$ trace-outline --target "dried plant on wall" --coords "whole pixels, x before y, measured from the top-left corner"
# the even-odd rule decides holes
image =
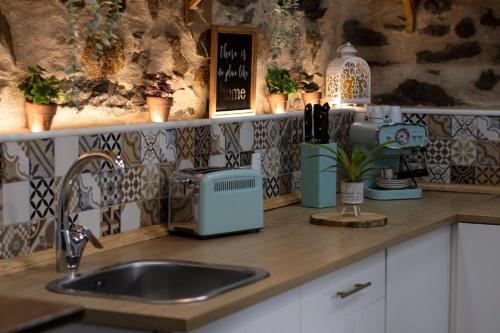
[[[71,63],[67,73],[73,78],[85,67],[89,74],[93,76],[104,76],[108,74],[114,73],[122,66],[123,60],[123,46],[120,39],[116,34],[116,29],[123,14],[125,7],[125,0],[63,0],[67,12],[71,30],[68,42],[71,47]],[[70,83],[74,80],[69,80],[70,86],[69,96],[76,93],[77,86]]]
[[[81,61],[87,74],[93,77],[104,77],[109,75],[118,73],[120,69],[122,69],[124,65],[124,47],[122,39],[118,38],[114,44],[110,46],[104,46],[99,57],[96,57],[95,50],[95,45],[100,42],[93,37],[89,37],[86,41],[81,53]]]
[[[268,2],[266,1],[260,3],[267,14],[266,29],[270,39],[270,49],[273,59],[277,59],[281,55],[281,51],[284,49],[288,50],[292,55],[296,52],[301,34],[299,25],[301,24],[302,18],[299,14],[299,0],[272,0]]]

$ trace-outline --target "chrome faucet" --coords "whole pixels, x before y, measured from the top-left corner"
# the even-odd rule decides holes
[[[71,166],[64,179],[62,184],[62,188],[59,199],[59,203],[56,224],[56,235],[55,239],[56,257],[56,268],[58,272],[65,272],[77,270],[87,242],[90,241],[94,247],[99,248],[103,247],[97,237],[86,227],[69,223],[67,208],[68,206],[68,200],[72,186],[76,180],[76,176],[80,174],[85,166],[89,163],[96,160],[103,160],[109,162],[113,168],[118,168],[123,169],[125,165],[124,161],[113,152],[101,151],[95,151],[84,154]]]

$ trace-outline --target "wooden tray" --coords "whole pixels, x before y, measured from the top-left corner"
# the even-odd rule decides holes
[[[331,226],[338,227],[361,228],[365,228],[378,227],[386,225],[388,219],[386,215],[379,214],[373,213],[363,213],[357,217],[353,215],[342,215],[339,213],[320,213],[311,215],[310,220],[311,224]]]

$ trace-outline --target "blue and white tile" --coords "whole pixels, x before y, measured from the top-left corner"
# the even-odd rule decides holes
[[[57,177],[64,176],[68,171],[71,166],[79,157],[79,138],[76,136],[71,136],[69,137],[58,137],[54,139],[54,148],[55,170],[55,176]]]
[[[30,221],[30,186],[29,181],[22,181],[13,183],[3,184],[2,190],[3,194],[3,221],[4,225],[19,223],[24,223]]]
[[[122,205],[121,218],[121,232],[127,232],[125,231],[135,230],[140,228],[141,218],[141,211],[140,202],[135,202],[126,204]]]

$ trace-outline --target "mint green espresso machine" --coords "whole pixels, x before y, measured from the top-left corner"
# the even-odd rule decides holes
[[[392,158],[381,160],[370,166],[377,169],[370,173],[365,181],[365,197],[376,200],[390,200],[417,199],[422,197],[422,189],[418,187],[415,178],[428,176],[428,169],[425,148],[428,138],[428,129],[425,125],[402,122],[394,123],[386,123],[374,120],[353,123],[350,130],[350,136],[353,147],[368,151],[380,144],[393,141],[376,154],[379,155],[388,155]],[[411,169],[405,155],[413,151],[418,151],[423,155],[424,163],[416,169]]]

